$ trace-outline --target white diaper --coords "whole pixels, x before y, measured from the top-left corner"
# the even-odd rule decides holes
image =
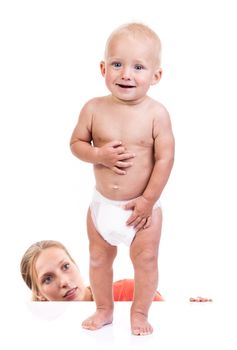
[[[133,240],[136,233],[135,229],[131,226],[126,225],[126,222],[130,216],[133,210],[126,210],[123,208],[125,204],[132,200],[123,201],[119,201],[111,200],[103,196],[95,189],[93,196],[92,201],[90,206],[92,219],[96,229],[104,239],[111,245],[116,246],[122,243],[127,244],[125,245],[130,246]],[[160,201],[158,200],[154,205],[153,209],[160,207]]]

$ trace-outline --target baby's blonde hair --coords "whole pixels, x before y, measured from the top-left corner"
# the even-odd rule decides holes
[[[135,22],[131,22],[131,23],[124,24],[115,29],[110,35],[107,40],[105,48],[105,57],[107,56],[108,48],[111,41],[116,37],[123,34],[127,35],[131,35],[135,37],[141,36],[145,38],[145,39],[149,39],[153,41],[154,43],[154,53],[157,57],[157,60],[160,65],[161,57],[161,42],[159,37],[151,28],[146,25],[142,23]]]
[[[35,301],[39,301],[39,290],[37,282],[37,273],[35,267],[36,261],[42,251],[48,248],[54,247],[59,248],[65,251],[65,252],[73,263],[75,263],[66,248],[63,244],[57,241],[51,240],[43,240],[33,244],[27,249],[22,258],[20,266],[21,274],[23,279],[32,292],[32,300]]]

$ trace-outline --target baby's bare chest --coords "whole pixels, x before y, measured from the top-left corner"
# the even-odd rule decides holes
[[[115,111],[111,111],[101,114],[95,114],[93,118],[92,131],[92,136],[94,143],[98,146],[114,140],[119,140],[126,144],[131,144],[145,146],[153,145],[153,120],[152,116],[145,112],[135,113],[119,113]]]

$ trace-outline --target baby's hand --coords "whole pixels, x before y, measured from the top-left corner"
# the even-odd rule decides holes
[[[148,228],[151,224],[151,218],[152,214],[153,204],[151,203],[146,199],[142,196],[139,196],[139,197],[127,203],[124,207],[127,210],[132,208],[133,212],[126,222],[127,225],[132,226],[136,229],[136,232],[140,230],[140,229],[144,229]]]
[[[116,174],[123,175],[127,173],[124,169],[129,167],[133,165],[132,161],[127,161],[135,157],[135,155],[126,151],[125,147],[123,146],[121,141],[112,141],[99,148],[98,149],[98,159],[99,163],[110,169],[116,173]]]

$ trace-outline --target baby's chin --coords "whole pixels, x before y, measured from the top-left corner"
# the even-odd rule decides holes
[[[122,96],[114,94],[111,95],[115,98],[114,99],[121,103],[134,105],[139,103],[143,101],[145,97],[146,96],[139,97],[133,96],[135,97],[129,96],[124,95]]]

